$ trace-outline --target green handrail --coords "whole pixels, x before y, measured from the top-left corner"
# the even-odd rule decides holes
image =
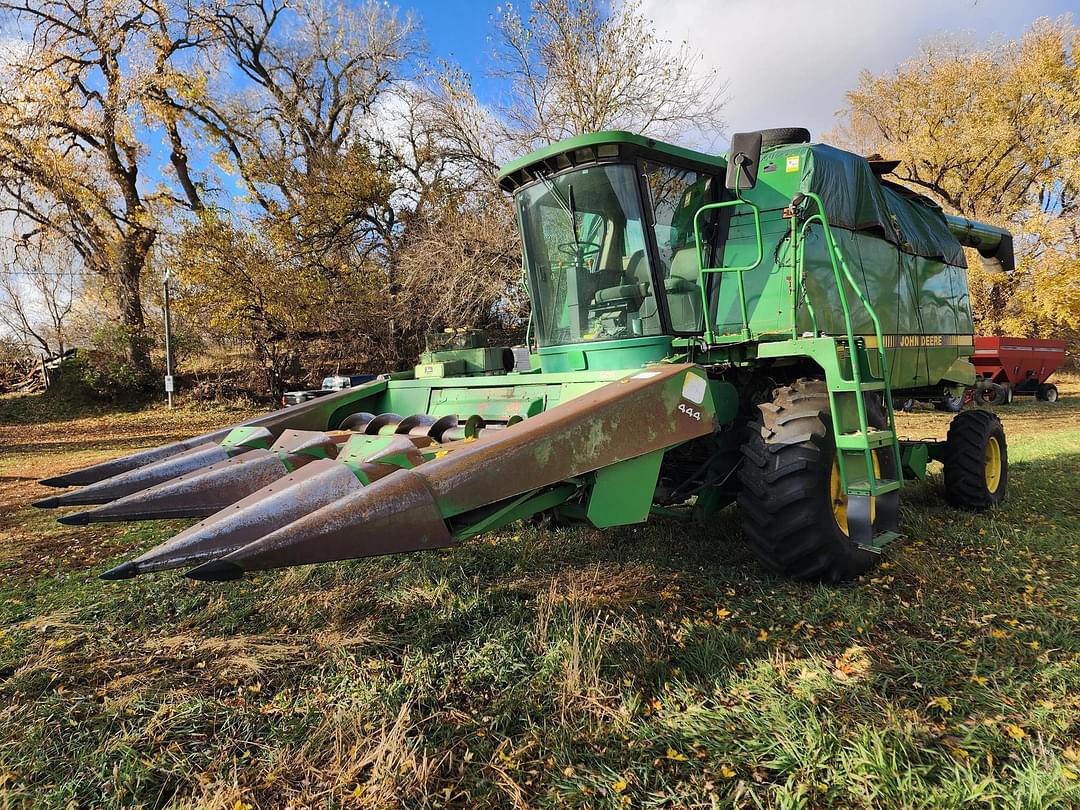
[[[792,311],[792,339],[798,339],[798,307],[801,300],[805,305],[810,318],[812,330],[815,337],[820,333],[815,311],[805,287],[805,265],[803,249],[803,242],[800,238],[800,233],[797,228],[797,218],[792,211],[790,231],[790,243],[793,247],[792,252],[792,293],[791,297]]]
[[[703,318],[705,322],[704,337],[707,344],[713,343],[715,336],[708,306],[707,286],[705,282],[705,273],[732,272],[736,273],[742,321],[741,336],[746,341],[750,336],[748,310],[743,277],[743,273],[757,268],[763,260],[764,253],[760,217],[758,206],[740,197],[734,200],[707,204],[699,208],[695,214],[693,222],[699,274],[699,289],[701,294]],[[705,267],[702,245],[700,218],[704,211],[732,207],[744,204],[752,209],[754,222],[757,252],[756,260],[751,264],[735,266]]]
[[[820,223],[832,267],[844,317],[852,370],[852,379],[857,393],[856,402],[861,432],[867,437],[869,430],[869,425],[861,387],[862,383],[861,369],[858,361],[853,324],[844,283],[844,279],[849,284],[870,317],[874,327],[890,429],[893,434],[896,474],[901,484],[903,479],[898,442],[895,429],[895,421],[888,368],[880,319],[855,279],[834,239],[826,217],[823,201],[817,194],[809,192],[804,195],[814,202],[819,212],[804,220],[799,235],[799,256],[804,257],[802,245],[808,227],[815,221]],[[873,470],[872,450],[866,448],[864,454],[871,494],[876,494],[876,477]],[[843,488],[847,490],[846,472],[843,464],[838,464]],[[832,416],[835,437],[839,435],[839,421],[834,407]]]

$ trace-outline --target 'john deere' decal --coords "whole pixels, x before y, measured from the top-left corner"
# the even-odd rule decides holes
[[[969,335],[931,335],[906,334],[902,335],[884,335],[882,339],[884,348],[931,348],[973,346],[973,338]],[[867,335],[864,339],[866,348],[875,348],[877,344],[876,337]]]

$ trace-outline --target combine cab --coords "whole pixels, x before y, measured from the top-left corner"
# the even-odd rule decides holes
[[[794,578],[837,582],[871,569],[885,545],[899,536],[899,498],[905,480],[924,477],[930,459],[944,461],[947,499],[959,508],[986,509],[1003,499],[1008,479],[1005,435],[996,417],[980,409],[957,415],[944,442],[904,441],[895,433],[894,397],[939,396],[974,383],[972,326],[963,245],[974,247],[990,262],[1011,265],[1010,236],[992,226],[946,217],[934,203],[882,178],[887,166],[810,140],[804,130],[737,134],[729,158],[685,150],[621,131],[585,135],[539,150],[503,168],[499,183],[513,196],[520,222],[535,344],[528,358],[470,335],[430,346],[413,371],[393,374],[219,431],[59,476],[43,484],[77,488],[37,502],[40,507],[90,507],[61,516],[64,523],[186,517],[202,519],[172,539],[102,575],[109,580],[183,566],[194,579],[228,580],[253,570],[446,547],[541,512],[602,527],[642,522],[653,512],[678,513],[710,525],[720,509],[738,500],[745,539],[768,568]]]

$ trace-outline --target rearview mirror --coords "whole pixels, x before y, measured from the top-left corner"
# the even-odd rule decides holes
[[[762,144],[762,136],[760,132],[737,133],[733,136],[725,181],[725,185],[729,190],[746,189],[753,188],[756,182]]]

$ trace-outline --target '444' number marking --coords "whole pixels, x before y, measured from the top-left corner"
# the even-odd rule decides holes
[[[681,402],[678,407],[679,411],[696,420],[701,421],[701,411],[693,408]]]

